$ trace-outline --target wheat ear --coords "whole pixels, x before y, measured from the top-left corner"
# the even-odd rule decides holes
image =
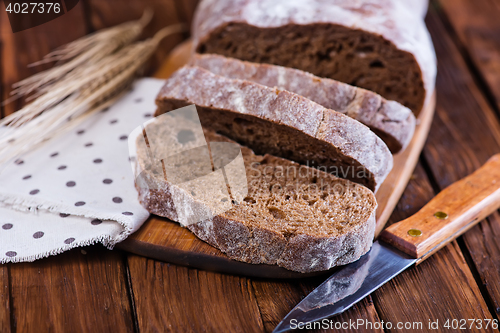
[[[5,118],[0,121],[0,164],[10,161],[31,150],[43,142],[78,125],[90,115],[96,112],[119,97],[132,83],[134,79],[155,50],[162,39],[172,34],[184,31],[183,25],[173,25],[160,30],[153,38],[127,45],[121,40],[120,47],[114,46],[114,53],[106,49],[107,55],[92,56],[86,66],[77,66],[73,64],[60,71],[56,69],[49,70],[53,78],[35,86],[31,79],[24,80],[18,87],[24,87],[17,94],[24,94],[29,90],[40,94],[35,100],[17,112]],[[76,55],[64,65],[81,61],[80,55]],[[50,55],[50,59],[67,53],[60,51]],[[79,45],[77,40],[71,44]],[[58,77],[56,73],[63,75]],[[140,21],[144,22],[144,17]]]
[[[117,26],[101,30],[97,32],[83,37],[60,48],[45,56],[43,60],[30,65],[34,66],[45,63],[52,62],[59,62],[59,66],[43,71],[32,76],[13,85],[13,89],[11,92],[12,97],[3,103],[7,103],[15,99],[32,93],[53,82],[59,80],[70,73],[89,63],[94,63],[113,53],[137,39],[143,29],[150,21],[152,17],[152,9],[147,9],[140,20],[124,23]]]

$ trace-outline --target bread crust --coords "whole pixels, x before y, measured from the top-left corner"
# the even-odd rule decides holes
[[[232,259],[254,264],[273,264],[290,270],[304,273],[327,270],[332,268],[350,263],[357,260],[371,248],[375,227],[375,217],[373,214],[367,222],[357,226],[339,237],[317,237],[310,235],[300,234],[288,239],[273,231],[264,229],[259,227],[251,229],[240,221],[218,216],[211,220],[189,225],[188,229],[201,239],[225,253]]]
[[[249,62],[214,54],[195,54],[191,60],[191,64],[205,69],[215,74],[233,79],[247,80],[270,87],[275,87],[292,92],[305,97],[325,107],[347,115],[363,123],[384,140],[392,153],[396,153],[406,148],[414,134],[416,120],[411,110],[394,101],[388,101],[377,94],[370,91],[343,83],[332,79],[322,78],[300,70],[274,65],[254,63]]]
[[[231,56],[236,43],[243,44],[245,40],[233,40],[223,45],[215,46],[215,40],[222,36],[227,36],[239,29],[255,43],[253,49],[248,43],[237,58],[257,62],[272,63],[307,70],[301,66],[308,60],[306,56],[301,57],[303,52],[297,44],[298,50],[288,57],[298,59],[279,62],[270,55],[269,50],[300,39],[308,28],[315,30],[310,36],[318,36],[322,31],[326,34],[338,34],[342,39],[352,35],[352,42],[356,43],[361,39],[371,39],[385,52],[399,53],[395,64],[384,64],[392,68],[385,75],[388,79],[394,75],[394,67],[402,70],[412,67],[411,78],[403,74],[391,84],[392,90],[398,89],[403,77],[409,86],[404,89],[409,90],[412,84],[419,87],[412,87],[418,96],[415,100],[405,103],[401,99],[388,97],[400,95],[385,89],[378,91],[374,88],[378,85],[360,80],[357,85],[376,91],[386,98],[399,101],[411,108],[416,115],[430,99],[435,86],[436,68],[436,57],[430,36],[423,21],[422,14],[426,7],[418,0],[410,2],[398,0],[365,0],[361,1],[343,0],[332,1],[328,0],[295,1],[285,0],[203,0],[198,7],[193,21],[194,51],[202,53],[218,53]],[[320,42],[315,52],[321,53],[318,62],[327,59],[334,61],[340,50],[331,50]],[[269,36],[260,41],[255,38],[260,32],[270,31]],[[360,54],[359,62],[367,55],[362,46],[354,55]],[[276,46],[271,43],[273,37],[282,37]],[[349,63],[342,59],[340,66],[348,67]],[[314,71],[309,66],[307,71],[325,77]],[[324,32],[329,27],[333,28],[333,32]],[[340,79],[341,76],[327,76]],[[370,66],[369,71],[377,71]]]
[[[243,130],[245,126],[254,126],[252,130],[266,129],[263,135],[253,135],[260,145],[264,143],[263,152],[258,151],[257,143],[253,146],[248,142],[249,147],[258,153],[267,153],[303,163],[315,162],[317,166],[338,167],[342,172],[335,175],[363,184],[375,192],[393,167],[393,157],[385,143],[367,127],[359,122],[343,114],[325,108],[299,95],[247,81],[231,79],[219,76],[198,67],[185,66],[176,72],[168,79],[158,95],[156,116],[189,104],[197,104],[202,126],[223,134],[238,142],[245,142],[249,134]],[[235,127],[242,123],[242,128],[235,131]]]

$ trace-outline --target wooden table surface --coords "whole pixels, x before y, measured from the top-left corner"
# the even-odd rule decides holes
[[[117,251],[110,251],[101,246],[90,246],[31,263],[0,265],[0,332],[150,332],[270,332],[294,305],[323,281],[324,277],[290,281],[252,279],[186,268]],[[472,172],[500,149],[500,2],[492,0],[440,0],[433,3],[426,19],[438,56],[437,103],[436,115],[425,147],[411,181],[390,220],[393,223],[413,214],[446,186]],[[442,326],[449,319],[498,319],[500,314],[500,216],[497,212],[419,266],[406,271],[340,316],[335,320],[345,322],[362,319],[374,322],[422,322],[425,329],[414,332],[425,332],[429,321],[439,320],[441,331],[449,331]],[[146,6],[153,7],[156,17],[145,33],[149,35],[163,26],[178,22],[191,23],[196,0],[80,0],[79,4],[66,15],[38,27],[12,34],[7,18],[4,5],[0,4],[0,96],[7,98],[11,84],[36,72],[40,68],[27,68],[28,64],[36,61],[55,48],[95,30],[139,17]],[[150,74],[173,47],[188,37],[188,33],[165,39],[150,66]],[[20,108],[20,101],[0,108],[3,117]],[[385,331],[362,326],[358,331]],[[466,331],[494,331],[474,328]]]

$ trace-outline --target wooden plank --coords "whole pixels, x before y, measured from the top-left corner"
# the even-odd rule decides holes
[[[197,6],[200,1],[201,0],[176,0],[175,3],[178,9],[179,17],[180,15],[181,20],[187,24],[190,32],[191,32],[191,30],[194,14]]]
[[[145,0],[141,1],[133,0],[111,0],[107,1],[97,0],[88,0],[90,11],[90,19],[93,29],[97,30],[107,27],[116,25],[127,21],[139,19],[146,8],[151,8],[154,14],[153,19],[145,29],[143,34],[140,38],[152,37],[157,31],[164,27],[178,23],[183,22],[179,17],[174,0]],[[175,34],[164,39],[153,56],[149,68],[144,72],[147,74],[152,73],[166,57],[174,46],[181,42],[187,36],[183,34]]]
[[[495,101],[498,110],[500,110],[500,22],[497,17],[500,17],[500,6],[497,1],[487,0],[438,0],[447,19],[451,24],[461,43],[461,45],[467,52],[476,68],[486,83]]]
[[[500,152],[500,123],[471,76],[464,61],[435,13],[429,16],[428,24],[433,38],[439,59],[437,84],[438,92],[436,115],[424,153],[438,186],[442,189],[457,180],[469,174],[478,168],[493,154]],[[500,227],[500,219],[496,216],[473,228],[464,235],[463,239],[487,293],[487,298],[490,302],[490,306],[499,314],[500,292],[498,285],[500,285],[499,257],[494,255],[498,249],[497,241],[491,240],[491,235],[485,236],[485,231],[498,231]]]
[[[442,325],[449,319],[462,319],[475,318],[492,319],[491,315],[468,266],[463,258],[456,242],[453,242],[418,266],[410,268],[383,286],[372,295],[377,310],[381,319],[394,325],[393,329],[388,331],[403,331],[395,329],[398,322],[405,323],[422,323],[422,329],[405,329],[404,331],[423,332],[428,331],[428,322],[438,320],[440,324],[440,331],[447,331]],[[399,221],[415,213],[434,196],[434,191],[423,169],[420,164],[416,169],[411,181],[390,221],[391,223]]]
[[[0,268],[0,329],[5,332],[11,331],[10,320],[11,316],[10,305],[9,278],[8,269],[8,265],[2,265]]]
[[[1,64],[2,71],[1,78],[4,89],[2,97],[2,101],[7,98],[11,90],[11,85],[16,82],[40,71],[49,66],[40,66],[28,68],[28,64],[40,60],[51,51],[60,46],[70,42],[86,34],[88,29],[84,23],[82,3],[80,3],[68,13],[54,20],[33,28],[13,34],[5,11],[0,11],[0,39],[2,42],[2,49]],[[21,99],[9,104],[4,107],[4,114],[8,115],[19,109],[24,104]]]
[[[265,332],[271,332],[278,324],[300,301],[323,281],[325,277],[320,278],[318,277],[292,282],[276,281],[256,280],[252,281],[264,324]],[[360,319],[374,323],[380,321],[370,296],[362,301],[346,312],[336,317],[331,319],[334,323],[355,322]],[[341,331],[344,332],[383,332],[383,330],[373,330],[361,328],[355,331],[349,328]],[[330,329],[320,330],[322,332],[334,332],[335,330]]]
[[[421,162],[419,162],[412,175],[409,183],[391,216],[387,224],[389,226],[395,223],[403,220],[415,214],[426,204],[431,200],[434,195],[433,189],[428,177]]]
[[[456,242],[444,248],[432,257],[420,265],[404,272],[378,290],[373,296],[381,318],[385,321],[391,321],[395,326],[397,322],[408,323],[420,322],[423,326],[419,329],[408,329],[403,332],[422,332],[429,331],[428,326],[429,322],[439,321],[439,332],[451,331],[443,327],[447,320],[466,320],[470,318],[492,319],[478,287],[464,259]],[[487,330],[474,327],[470,330],[468,322],[466,332],[496,332],[491,327]]]
[[[261,314],[264,326],[266,332],[271,332],[286,315],[290,311],[300,302],[305,295],[298,282],[290,282],[274,280],[273,281],[265,280],[253,280],[252,284]]]
[[[377,209],[376,216],[377,223],[375,233],[376,238],[386,225],[389,218],[393,212],[405,189],[416,166],[430,129],[434,114],[435,104],[435,95],[433,95],[428,105],[425,105],[418,118],[418,123],[415,130],[414,136],[409,145],[404,151],[394,155],[394,164],[393,168],[376,194],[377,201],[379,205]]]
[[[68,331],[121,332],[133,332],[133,323],[125,276],[126,274],[121,253],[117,251],[107,251],[101,245],[82,249],[76,249],[57,256],[29,263],[19,263],[11,266],[12,304],[12,309],[14,316],[14,329],[19,332],[64,332]]]
[[[132,255],[128,259],[131,280],[134,291],[134,299],[138,316],[139,330],[143,332],[160,331],[179,332],[263,332],[263,326],[259,310],[251,283],[247,278],[197,270],[163,263]]]
[[[500,317],[500,285],[499,280],[500,254],[500,244],[498,240],[500,239],[500,214],[496,213],[491,216],[484,222],[467,233],[465,237],[465,244],[468,251],[479,274],[480,280],[483,286],[488,292],[487,298],[491,305],[491,310],[495,311],[497,318]]]
[[[437,83],[438,91],[436,113],[427,144],[424,149],[425,156],[439,185],[443,188],[457,180],[466,176],[481,166],[490,157],[500,151],[500,124],[495,114],[489,106],[468,70],[466,65],[458,50],[446,32],[436,13],[429,15],[428,23],[434,42],[439,61]]]

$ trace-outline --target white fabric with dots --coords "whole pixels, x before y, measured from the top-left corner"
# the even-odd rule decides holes
[[[135,128],[151,118],[155,110],[155,97],[165,81],[147,78],[136,81],[132,90],[112,106],[92,116],[75,129],[45,143],[39,148],[0,170],[0,263],[30,261],[60,253],[72,248],[100,242],[111,248],[137,230],[150,215],[139,203],[129,157],[127,137]]]

